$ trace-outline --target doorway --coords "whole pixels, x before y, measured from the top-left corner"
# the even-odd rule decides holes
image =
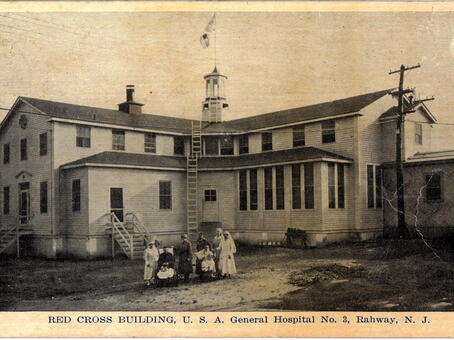
[[[30,217],[30,186],[29,182],[25,182],[23,183],[19,183],[19,222],[21,225],[25,225],[29,223]]]
[[[110,191],[111,213],[112,212],[115,214],[119,221],[123,222],[124,221],[124,217],[123,196],[123,192],[122,188],[111,188]]]

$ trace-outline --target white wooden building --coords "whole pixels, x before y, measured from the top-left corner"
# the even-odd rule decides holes
[[[0,178],[1,218],[0,251],[15,251],[13,235],[21,234],[22,249],[28,254],[51,258],[64,256],[87,258],[109,256],[112,251],[112,227],[119,248],[130,256],[140,256],[144,237],[153,235],[165,243],[175,244],[183,232],[210,231],[219,226],[230,231],[235,239],[252,244],[283,241],[287,228],[297,228],[307,231],[309,245],[318,245],[345,240],[367,240],[383,234],[382,172],[379,167],[383,163],[393,161],[395,126],[393,111],[397,101],[384,90],[329,102],[228,121],[228,106],[224,90],[226,78],[216,70],[205,76],[206,92],[200,121],[142,113],[142,104],[134,102],[134,86],[127,86],[127,99],[115,110],[75,105],[19,96],[0,126],[1,167]],[[436,120],[424,104],[415,104],[416,116],[428,124],[404,123],[404,157],[430,150],[431,126]],[[422,143],[416,142],[415,133],[424,136]]]

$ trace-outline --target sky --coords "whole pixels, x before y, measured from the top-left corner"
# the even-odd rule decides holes
[[[415,87],[419,97],[436,97],[428,106],[441,122],[454,122],[454,100],[452,92],[454,85],[454,13],[442,12],[218,12],[216,18],[216,63],[219,71],[227,76],[226,91],[230,108],[224,116],[226,120],[328,101],[395,87],[398,83],[398,75],[389,75],[388,71],[396,69],[402,64],[411,66],[420,63],[421,68],[406,73],[405,86]],[[135,100],[145,104],[143,112],[196,119],[201,117],[201,103],[204,98],[204,75],[212,71],[214,64],[214,36],[209,48],[202,48],[199,39],[212,16],[211,12],[125,12],[67,13],[0,13],[0,108],[10,107],[18,96],[34,97],[77,104],[115,109],[125,98],[125,85],[132,84],[136,86]],[[1,118],[7,111],[0,111]]]

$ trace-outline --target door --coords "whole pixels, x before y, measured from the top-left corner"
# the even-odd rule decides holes
[[[19,214],[19,223],[22,225],[28,224],[30,219],[30,187],[29,182],[24,182],[26,183],[19,183],[19,210],[18,208]]]
[[[203,189],[203,200],[202,204],[203,208],[202,221],[205,222],[215,222],[219,221],[219,197],[216,187],[207,187]]]
[[[123,196],[123,192],[122,188],[112,188],[111,187],[110,192],[111,210],[122,223],[124,220]]]

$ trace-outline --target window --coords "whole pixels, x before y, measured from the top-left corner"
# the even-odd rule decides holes
[[[415,143],[418,144],[422,145],[423,143],[423,127],[421,123],[415,123]]]
[[[268,210],[272,210],[273,208],[273,198],[272,177],[272,169],[271,167],[268,167],[264,168],[264,179],[265,187],[264,185],[265,203],[265,209]]]
[[[156,153],[156,134],[152,133],[145,133],[144,136],[144,152],[151,153]]]
[[[205,137],[205,154],[208,155],[218,155],[219,153],[218,139],[217,137],[209,136],[207,137]]]
[[[72,211],[75,212],[80,211],[81,209],[81,193],[80,180],[78,179],[72,181]]]
[[[282,166],[277,166],[276,168],[275,166],[276,186],[276,209],[281,210],[285,208],[285,199],[284,178],[284,167]]]
[[[345,188],[344,169],[344,165],[342,164],[337,164],[337,178],[338,184],[337,182],[338,187],[337,189],[338,195],[337,200],[338,198],[338,208],[345,208]]]
[[[336,208],[336,201],[335,194],[336,190],[335,179],[335,164],[333,163],[328,163],[328,207],[331,208]]]
[[[367,196],[368,208],[374,208],[374,166],[372,165],[367,165]]]
[[[375,169],[375,185],[376,189],[375,193],[376,197],[376,207],[378,208],[382,208],[382,181],[382,169],[381,169],[377,167]]]
[[[91,131],[90,127],[78,125],[77,127],[76,125],[76,146],[79,147],[88,147],[88,149],[91,145]]]
[[[44,156],[47,155],[47,133],[43,133],[39,135],[39,140],[40,156]]]
[[[204,194],[206,203],[207,202],[215,202],[217,199],[216,190],[212,189],[207,189],[209,190],[205,190]]]
[[[239,138],[239,154],[247,154],[249,151],[249,142],[248,135],[240,135]]]
[[[122,130],[112,130],[112,148],[113,150],[117,150],[124,151],[125,149],[125,132]]]
[[[374,165],[367,165],[367,196],[368,208],[382,208],[382,170],[378,166]]]
[[[429,202],[438,202],[442,200],[441,179],[441,174],[439,173],[431,173],[433,174],[429,174],[425,175],[426,189],[426,201]]]
[[[246,170],[241,170],[239,173],[239,185],[240,205],[240,210],[247,210],[247,174]]]
[[[9,186],[5,186],[3,189],[3,213],[6,215],[10,213],[10,188]]]
[[[314,176],[313,163],[308,163],[304,164],[304,175],[305,197],[305,208],[308,209],[313,209],[314,207]]]
[[[272,133],[270,132],[265,132],[263,133],[262,134],[262,151],[267,151],[272,150]]]
[[[159,205],[160,209],[171,209],[172,205],[171,204],[171,198],[172,200],[171,193],[171,182],[169,181],[160,181],[159,184]]]
[[[257,169],[250,169],[249,172],[249,180],[250,200],[250,210],[257,210],[258,208],[258,200],[257,179]]]
[[[184,137],[180,136],[174,136],[174,154],[179,155],[184,155],[185,151],[184,141]]]
[[[221,155],[232,155],[234,154],[233,145],[233,140],[232,136],[223,136],[220,140],[220,149]]]
[[[27,160],[27,139],[21,139],[20,142],[20,160]]]
[[[335,121],[333,120],[330,120],[322,122],[322,143],[330,143],[335,142]]]
[[[301,165],[299,164],[293,164],[292,167],[292,208],[295,209],[301,209]]]
[[[48,187],[47,182],[41,182],[40,185],[40,213],[42,214],[46,214],[48,211]]]
[[[3,164],[8,164],[10,161],[10,144],[8,143],[3,145]]]
[[[293,147],[304,146],[305,144],[305,131],[304,126],[301,126],[293,128]]]
[[[119,221],[123,222],[124,220],[123,196],[123,189],[121,188],[110,188],[110,196],[111,208],[111,212],[115,214]]]

